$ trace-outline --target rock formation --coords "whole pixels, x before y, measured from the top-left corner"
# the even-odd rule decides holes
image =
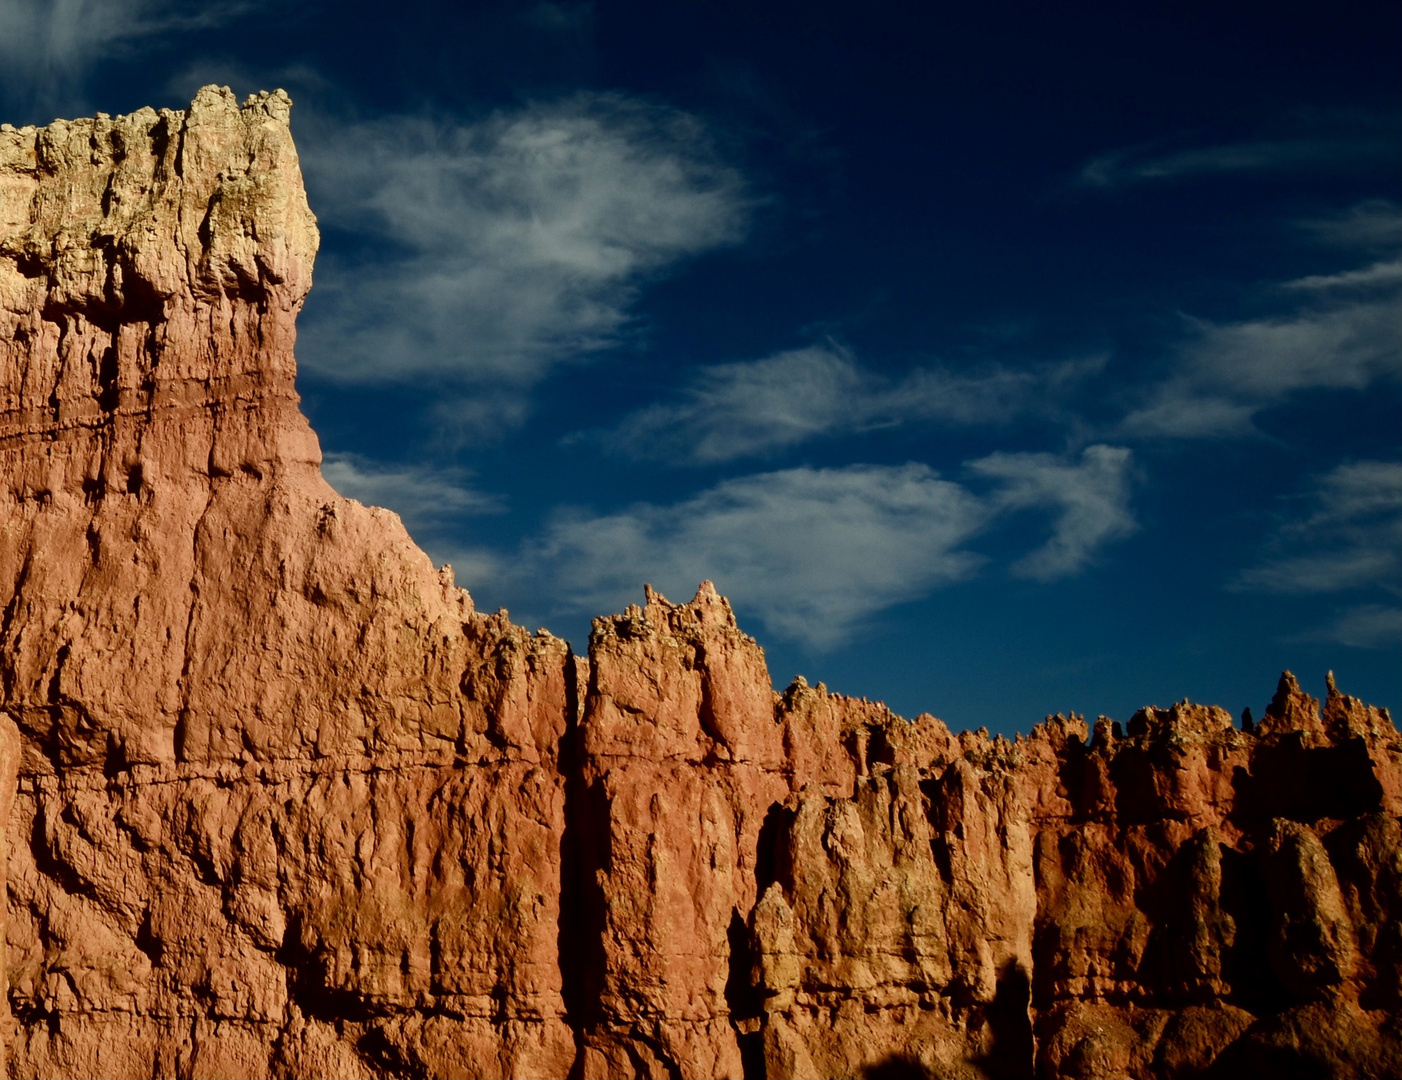
[[[10,1076],[746,1076],[1402,1076],[1402,742],[1390,717],[1330,688],[1322,710],[1287,673],[1260,725],[1237,728],[1220,708],[1143,709],[1126,726],[1055,716],[1014,742],[965,733],[798,682],[775,694],[760,649],[708,583],[685,605],[647,591],[646,604],[595,622],[587,660],[558,638],[485,613],[414,545],[394,514],[339,497],[320,476],[318,443],[298,409],[292,343],[317,244],[280,91],[245,101],[210,86],[188,108],[0,130],[0,791],[7,1005],[0,1027]]]

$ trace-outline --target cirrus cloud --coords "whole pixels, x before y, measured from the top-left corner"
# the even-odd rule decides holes
[[[385,464],[353,453],[325,453],[321,468],[322,475],[339,494],[371,506],[385,506],[398,513],[411,531],[433,532],[457,522],[466,515],[501,512],[503,505],[499,498],[475,490],[470,483],[470,475],[461,469],[437,468],[416,464]]]
[[[312,123],[303,141],[305,170],[323,223],[374,246],[374,258],[324,255],[299,350],[306,369],[342,383],[425,381],[456,388],[487,388],[502,397],[501,414],[521,418],[524,393],[558,364],[578,360],[617,344],[630,333],[632,304],[643,282],[684,258],[740,239],[751,201],[739,174],[720,160],[700,122],[685,113],[615,94],[583,94],[463,124],[403,116],[352,124]]]
[[[939,367],[918,368],[896,380],[862,366],[850,350],[832,340],[822,344],[783,352],[759,360],[711,365],[697,370],[672,401],[653,404],[628,415],[615,429],[583,435],[609,449],[637,459],[661,459],[681,464],[708,465],[776,453],[816,438],[828,438],[923,421],[959,426],[1006,423],[1022,415],[1054,411],[1060,398],[1079,381],[1103,367],[1103,356],[1025,369],[993,365],[962,373]]]
[[[1294,223],[1296,228],[1319,243],[1331,247],[1364,251],[1384,252],[1395,251],[1402,243],[1402,207],[1392,200],[1375,198],[1359,201],[1341,211],[1304,218]]]
[[[176,0],[0,0],[0,82],[15,96],[48,106],[80,105],[78,93],[87,70],[99,62],[157,43],[157,39],[218,28],[268,6],[268,0],[208,0],[198,3],[181,3]]]
[[[1147,401],[1120,421],[1119,433],[1134,437],[1183,438],[1238,437],[1256,433],[1255,418],[1261,411],[1283,403],[1297,392],[1314,389],[1361,390],[1380,380],[1395,380],[1402,371],[1398,310],[1395,295],[1345,300],[1280,316],[1223,324],[1192,320],[1193,339],[1181,350],[1177,372],[1148,392]],[[1355,273],[1303,278],[1292,285],[1313,292],[1391,287],[1399,278],[1389,264]]]
[[[1388,113],[1346,112],[1298,113],[1280,118],[1275,133],[1233,141],[1171,147],[1172,140],[1159,139],[1102,153],[1083,164],[1076,179],[1081,186],[1100,189],[1121,188],[1138,184],[1179,182],[1199,177],[1250,174],[1346,171],[1395,159],[1394,121]]]
[[[999,511],[1047,508],[1054,514],[1053,532],[1046,544],[1015,561],[1012,572],[1038,581],[1049,581],[1079,573],[1105,543],[1131,535],[1138,527],[1129,508],[1132,453],[1126,448],[1093,444],[1082,451],[1079,462],[1043,453],[997,453],[968,464],[967,469],[976,475],[1001,481],[1003,485],[989,497],[991,505]]]
[[[568,609],[605,610],[622,606],[646,579],[674,595],[687,594],[702,579],[711,579],[779,634],[826,648],[845,638],[863,618],[881,609],[971,576],[983,560],[961,546],[984,527],[989,513],[980,499],[921,464],[900,466],[857,465],[839,469],[798,468],[728,480],[685,501],[668,506],[641,504],[605,516],[560,515],[540,538],[527,545],[524,565],[546,569],[555,595]]]
[[[1360,461],[1342,464],[1312,481],[1298,501],[1305,503],[1305,512],[1281,524],[1268,541],[1266,559],[1241,573],[1234,582],[1237,588],[1293,593],[1321,593],[1375,587],[1402,593],[1402,462]]]
[[[1282,522],[1268,539],[1262,561],[1240,572],[1229,584],[1233,589],[1294,594],[1338,594],[1341,599],[1354,599],[1332,621],[1305,636],[1359,648],[1393,647],[1402,642],[1402,516],[1402,462],[1370,460],[1346,462],[1313,479],[1294,500],[1304,510]]]
[[[849,638],[873,614],[973,577],[989,560],[969,545],[996,524],[1027,511],[1051,515],[1050,539],[1011,565],[1015,574],[1045,582],[1082,573],[1103,547],[1136,528],[1129,506],[1132,457],[1126,448],[1093,445],[1072,459],[1048,454],[998,454],[969,463],[967,471],[989,490],[983,494],[941,477],[925,464],[861,465],[825,469],[801,467],[729,479],[674,504],[637,503],[611,513],[564,510],[510,556],[439,546],[432,550],[484,573],[539,614],[617,610],[634,598],[644,580],[673,595],[688,595],[698,581],[710,579],[775,634],[826,650]]]

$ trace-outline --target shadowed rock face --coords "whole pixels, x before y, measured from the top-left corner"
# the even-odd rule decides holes
[[[1125,730],[1056,716],[1012,744],[805,685],[774,693],[761,651],[708,583],[683,606],[648,591],[645,605],[595,622],[587,661],[561,640],[484,613],[410,541],[396,515],[338,497],[320,476],[318,442],[297,408],[292,343],[317,244],[280,93],[237,100],[207,87],[188,108],[0,131],[0,815],[6,860],[4,1046],[11,1076],[1280,1076],[1402,1076],[1402,743],[1390,717],[1330,688],[1322,712],[1287,673],[1262,723],[1243,732],[1221,710],[1185,704],[1139,712]]]

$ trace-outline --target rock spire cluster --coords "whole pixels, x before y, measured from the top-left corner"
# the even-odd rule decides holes
[[[760,650],[709,583],[683,605],[648,590],[645,604],[595,621],[586,658],[562,640],[484,612],[415,546],[394,514],[339,497],[321,477],[319,444],[298,407],[292,344],[318,241],[280,91],[247,99],[207,86],[188,107],[0,130],[0,825],[5,973],[0,1034],[10,1076],[485,1077],[1150,1077],[1402,1074],[1402,742],[1390,716],[1330,687],[1322,708],[1287,673],[1260,724],[1238,728],[1220,708],[1143,709],[1125,726],[1056,715],[1016,741],[965,733],[797,682],[776,694]]]

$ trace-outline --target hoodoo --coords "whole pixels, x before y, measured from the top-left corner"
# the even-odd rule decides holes
[[[280,91],[247,99],[207,86],[188,108],[0,129],[0,817],[3,845],[7,1071],[14,1077],[828,1077],[1402,1076],[1402,741],[1389,715],[1329,687],[1322,709],[1287,672],[1263,721],[1243,731],[1219,708],[1142,709],[1125,727],[1056,716],[1011,743],[796,683],[776,694],[761,651],[708,583],[685,605],[647,591],[645,604],[595,621],[586,660],[560,639],[485,613],[414,545],[395,514],[339,497],[321,477],[319,444],[298,407],[292,344],[318,241]]]

